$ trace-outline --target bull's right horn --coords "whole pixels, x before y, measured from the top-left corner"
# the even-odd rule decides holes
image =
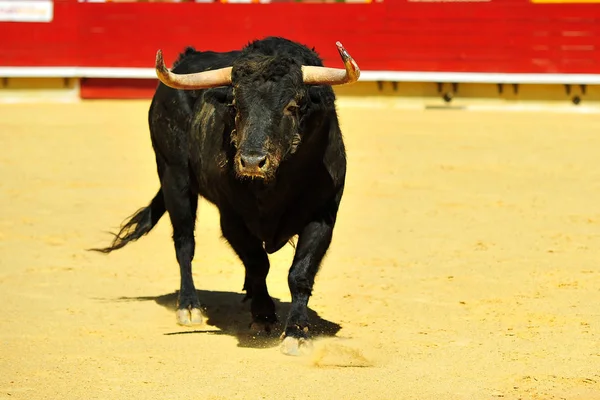
[[[155,67],[157,76],[160,81],[171,88],[189,90],[205,89],[222,86],[226,86],[231,84],[231,75],[232,67],[229,67],[201,72],[188,74],[176,74],[169,70],[165,65],[161,50],[157,51]]]

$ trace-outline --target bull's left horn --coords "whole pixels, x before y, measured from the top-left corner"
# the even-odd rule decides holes
[[[346,69],[311,66],[302,66],[303,80],[305,84],[317,84],[338,85],[355,83],[360,78],[360,70],[357,64],[345,49],[339,41],[335,42]]]
[[[191,90],[200,89],[204,89],[221,86],[225,86],[231,84],[231,73],[232,67],[228,67],[214,70],[210,70],[202,72],[186,74],[176,74],[169,70],[165,65],[161,50],[157,50],[155,67],[157,76],[160,81],[171,88]]]

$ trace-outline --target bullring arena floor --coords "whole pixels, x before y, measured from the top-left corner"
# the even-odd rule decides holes
[[[220,237],[215,209],[204,202],[200,206],[194,276],[209,317],[208,326],[189,329],[176,325],[174,309],[179,277],[167,217],[145,238],[108,256],[83,250],[110,242],[106,233],[153,197],[158,185],[146,121],[148,101],[104,101],[69,104],[5,104],[0,107],[0,356],[0,399],[362,399],[600,399],[600,116],[596,113],[536,111],[475,111],[408,108],[340,99],[339,108],[349,156],[348,180],[333,245],[319,275],[311,305],[313,321],[330,334],[316,340],[313,354],[302,357],[282,356],[276,340],[253,339],[247,330],[249,304],[241,304],[243,268]],[[286,311],[290,301],[286,277],[293,250],[289,245],[273,257],[268,283],[280,309]]]

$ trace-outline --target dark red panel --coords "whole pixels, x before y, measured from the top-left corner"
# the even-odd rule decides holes
[[[157,81],[149,79],[116,79],[94,78],[82,79],[80,87],[80,97],[83,99],[147,99],[152,98],[157,86]]]

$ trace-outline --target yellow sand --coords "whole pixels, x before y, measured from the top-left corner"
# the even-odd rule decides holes
[[[487,112],[395,109],[382,102],[379,107],[339,106],[349,158],[347,185],[332,246],[321,271],[310,303],[316,323],[332,334],[315,340],[313,354],[298,358],[280,355],[277,339],[254,338],[248,334],[249,304],[242,304],[243,267],[220,237],[216,209],[204,202],[200,204],[194,277],[210,318],[208,326],[189,329],[176,325],[174,309],[180,279],[166,217],[149,236],[107,257],[83,249],[107,244],[111,238],[104,231],[114,229],[125,217],[149,202],[159,186],[147,126],[147,101],[133,102],[90,102],[66,105],[2,105],[0,118],[0,399],[245,399],[342,399],[600,399],[600,115],[542,112]],[[287,245],[273,260],[268,283],[280,309],[290,307],[286,278],[293,249]]]

